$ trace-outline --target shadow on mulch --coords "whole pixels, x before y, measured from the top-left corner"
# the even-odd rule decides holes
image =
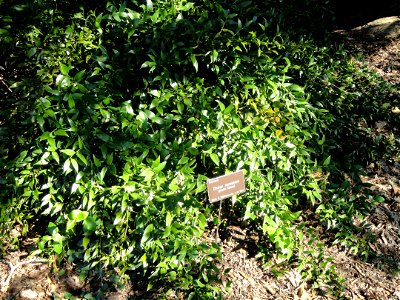
[[[380,0],[382,1],[356,0],[349,1],[341,0],[334,0],[335,8],[335,13],[336,19],[335,23],[337,28],[347,30],[367,23],[380,18],[391,16],[400,16],[400,2],[397,0]]]

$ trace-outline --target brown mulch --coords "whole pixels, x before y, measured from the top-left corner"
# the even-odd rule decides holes
[[[365,59],[368,63],[369,67],[375,71],[380,75],[387,81],[393,84],[400,86],[400,38],[396,39],[379,41],[352,39],[347,42],[351,44],[351,48],[359,50],[361,54],[365,57]]]
[[[370,68],[374,70],[383,77],[386,81],[399,86],[400,82],[400,17],[385,17],[350,30],[343,30],[339,29],[334,31],[340,42],[344,42],[348,48],[360,53],[363,55]]]

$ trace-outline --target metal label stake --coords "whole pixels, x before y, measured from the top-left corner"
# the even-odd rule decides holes
[[[217,226],[216,231],[215,237],[217,244],[219,237],[219,227],[221,220],[222,200],[246,192],[243,169],[238,171],[225,175],[210,179],[207,182],[207,186],[209,199],[210,203],[213,203],[219,201],[220,203],[218,215],[219,222]]]

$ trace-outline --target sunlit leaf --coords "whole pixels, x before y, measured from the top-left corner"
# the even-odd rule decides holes
[[[193,53],[190,57],[191,60],[194,67],[196,71],[197,73],[198,71],[198,63],[195,55]]]
[[[61,254],[63,250],[63,247],[61,243],[53,243],[52,247],[53,247],[54,252],[57,254]]]
[[[54,131],[54,135],[59,136],[67,136],[68,138],[68,135],[66,131],[62,129],[56,129],[58,130]]]
[[[219,165],[220,161],[219,156],[217,154],[213,153],[211,153],[210,156],[213,162],[217,165]]]
[[[72,210],[74,211],[70,212],[68,216],[69,218],[70,219],[75,221],[78,222],[85,220],[88,216],[89,213],[87,211],[83,211],[78,209],[76,210]]]
[[[68,76],[68,74],[70,69],[71,68],[66,65],[62,63],[60,63],[60,70],[62,75]]]
[[[141,239],[141,245],[144,245],[149,239],[150,241],[151,236],[151,232],[152,233],[154,229],[154,225],[153,224],[149,224],[144,231],[143,235]]]
[[[167,212],[166,219],[166,227],[170,226],[173,219],[173,218],[170,212]]]
[[[71,161],[70,163],[70,159],[67,159],[64,163],[63,167],[63,171],[67,173],[72,170],[70,168]]]
[[[74,156],[75,154],[75,150],[71,149],[61,149],[60,151],[65,154],[69,156]]]
[[[153,10],[153,4],[151,0],[146,0],[146,7],[148,11],[152,12]]]

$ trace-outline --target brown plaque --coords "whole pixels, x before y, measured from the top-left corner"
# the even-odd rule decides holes
[[[233,196],[241,193],[245,192],[245,187],[244,174],[242,170],[236,172],[218,177],[210,179],[207,182],[208,193],[210,202],[216,202]]]

